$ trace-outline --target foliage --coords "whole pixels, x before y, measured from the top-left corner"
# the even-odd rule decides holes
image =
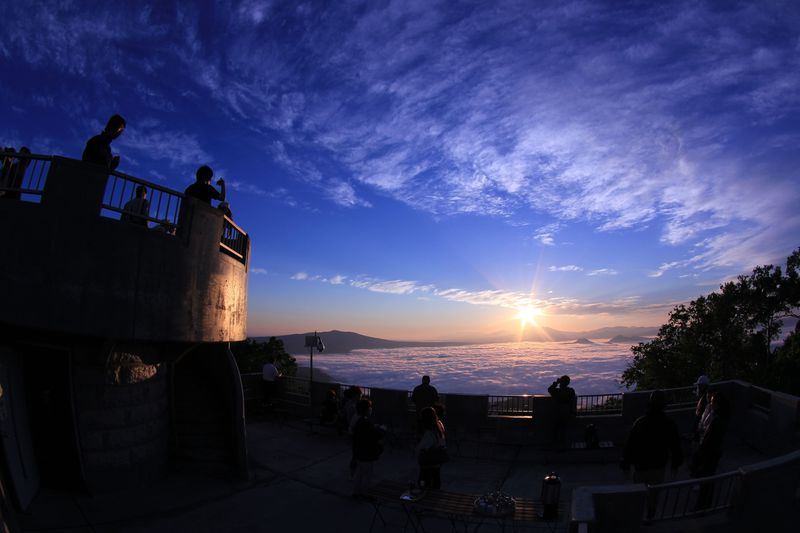
[[[778,266],[757,266],[749,276],[743,275],[720,286],[720,290],[692,301],[687,305],[679,305],[670,312],[668,322],[662,326],[654,340],[631,347],[634,357],[622,374],[622,383],[629,387],[634,386],[645,389],[687,386],[703,373],[713,380],[741,379],[786,392],[800,392],[800,382],[797,378],[800,367],[800,339],[795,331],[778,350],[772,350],[772,342],[780,338],[784,318],[800,316],[800,247],[788,257],[785,270]]]
[[[296,374],[297,366],[295,358],[287,353],[282,340],[271,337],[267,342],[262,342],[249,338],[244,341],[231,344],[231,348],[241,373],[261,372],[263,366],[271,357],[283,375],[292,376]]]

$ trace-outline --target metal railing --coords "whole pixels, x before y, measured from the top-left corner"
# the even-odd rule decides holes
[[[612,394],[582,395],[577,396],[577,403],[576,408],[578,416],[609,415],[621,414],[622,410],[622,401],[623,395],[620,393]]]
[[[713,476],[657,485],[647,486],[647,503],[644,519],[651,522],[687,518],[717,512],[733,506],[741,483],[741,472],[730,472]]]
[[[416,405],[412,398],[413,394],[413,391],[407,389],[406,394],[406,408],[407,412],[412,413],[416,413],[417,410]],[[437,403],[442,405],[442,406],[446,407],[447,394],[439,393],[439,398]]]
[[[338,384],[338,388],[339,386],[338,395],[339,398],[344,398],[344,394],[346,390],[352,387],[357,386],[361,389],[362,393],[362,397],[367,398],[371,398],[371,388],[358,385],[346,384],[341,384],[342,383]]]
[[[695,387],[684,387],[668,389],[663,389],[667,405],[667,409],[673,409],[692,408],[696,406],[698,399],[695,391]]]
[[[279,382],[281,389],[281,393],[278,398],[279,400],[290,404],[304,406],[311,406],[310,382],[306,379],[290,377],[282,377]]]
[[[102,204],[103,214],[112,218],[127,218],[133,222],[147,227],[151,221],[155,224],[154,228],[170,234],[176,233],[183,194],[176,191],[152,183],[133,176],[114,171],[109,174]],[[138,186],[144,186],[147,190],[147,201],[149,206],[145,214],[137,213],[126,209],[126,205],[136,197],[136,190]]]
[[[501,395],[488,395],[488,417],[529,417],[533,416],[533,397],[526,395],[519,396]]]
[[[246,258],[248,243],[248,235],[227,216],[224,215],[222,235],[220,241],[220,249],[245,263],[247,258]]]
[[[36,202],[40,202],[49,170],[52,158],[49,156],[2,151],[0,155],[2,166],[0,172],[0,199],[20,200]]]

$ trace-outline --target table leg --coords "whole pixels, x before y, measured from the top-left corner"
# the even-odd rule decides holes
[[[375,509],[369,530],[369,532],[372,532],[375,522],[376,517],[379,517],[384,527],[386,527],[387,523],[380,511],[380,501],[376,498],[373,503]]]

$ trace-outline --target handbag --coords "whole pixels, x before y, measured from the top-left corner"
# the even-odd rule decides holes
[[[433,447],[424,449],[420,451],[418,462],[421,467],[430,467],[437,466],[449,462],[449,455],[445,446],[435,446]]]

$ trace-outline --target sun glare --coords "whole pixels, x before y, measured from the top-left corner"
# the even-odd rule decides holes
[[[514,318],[516,318],[520,321],[520,325],[523,327],[527,325],[537,325],[536,318],[537,316],[541,315],[541,311],[539,308],[531,307],[526,307],[522,308],[519,308],[517,313]]]

